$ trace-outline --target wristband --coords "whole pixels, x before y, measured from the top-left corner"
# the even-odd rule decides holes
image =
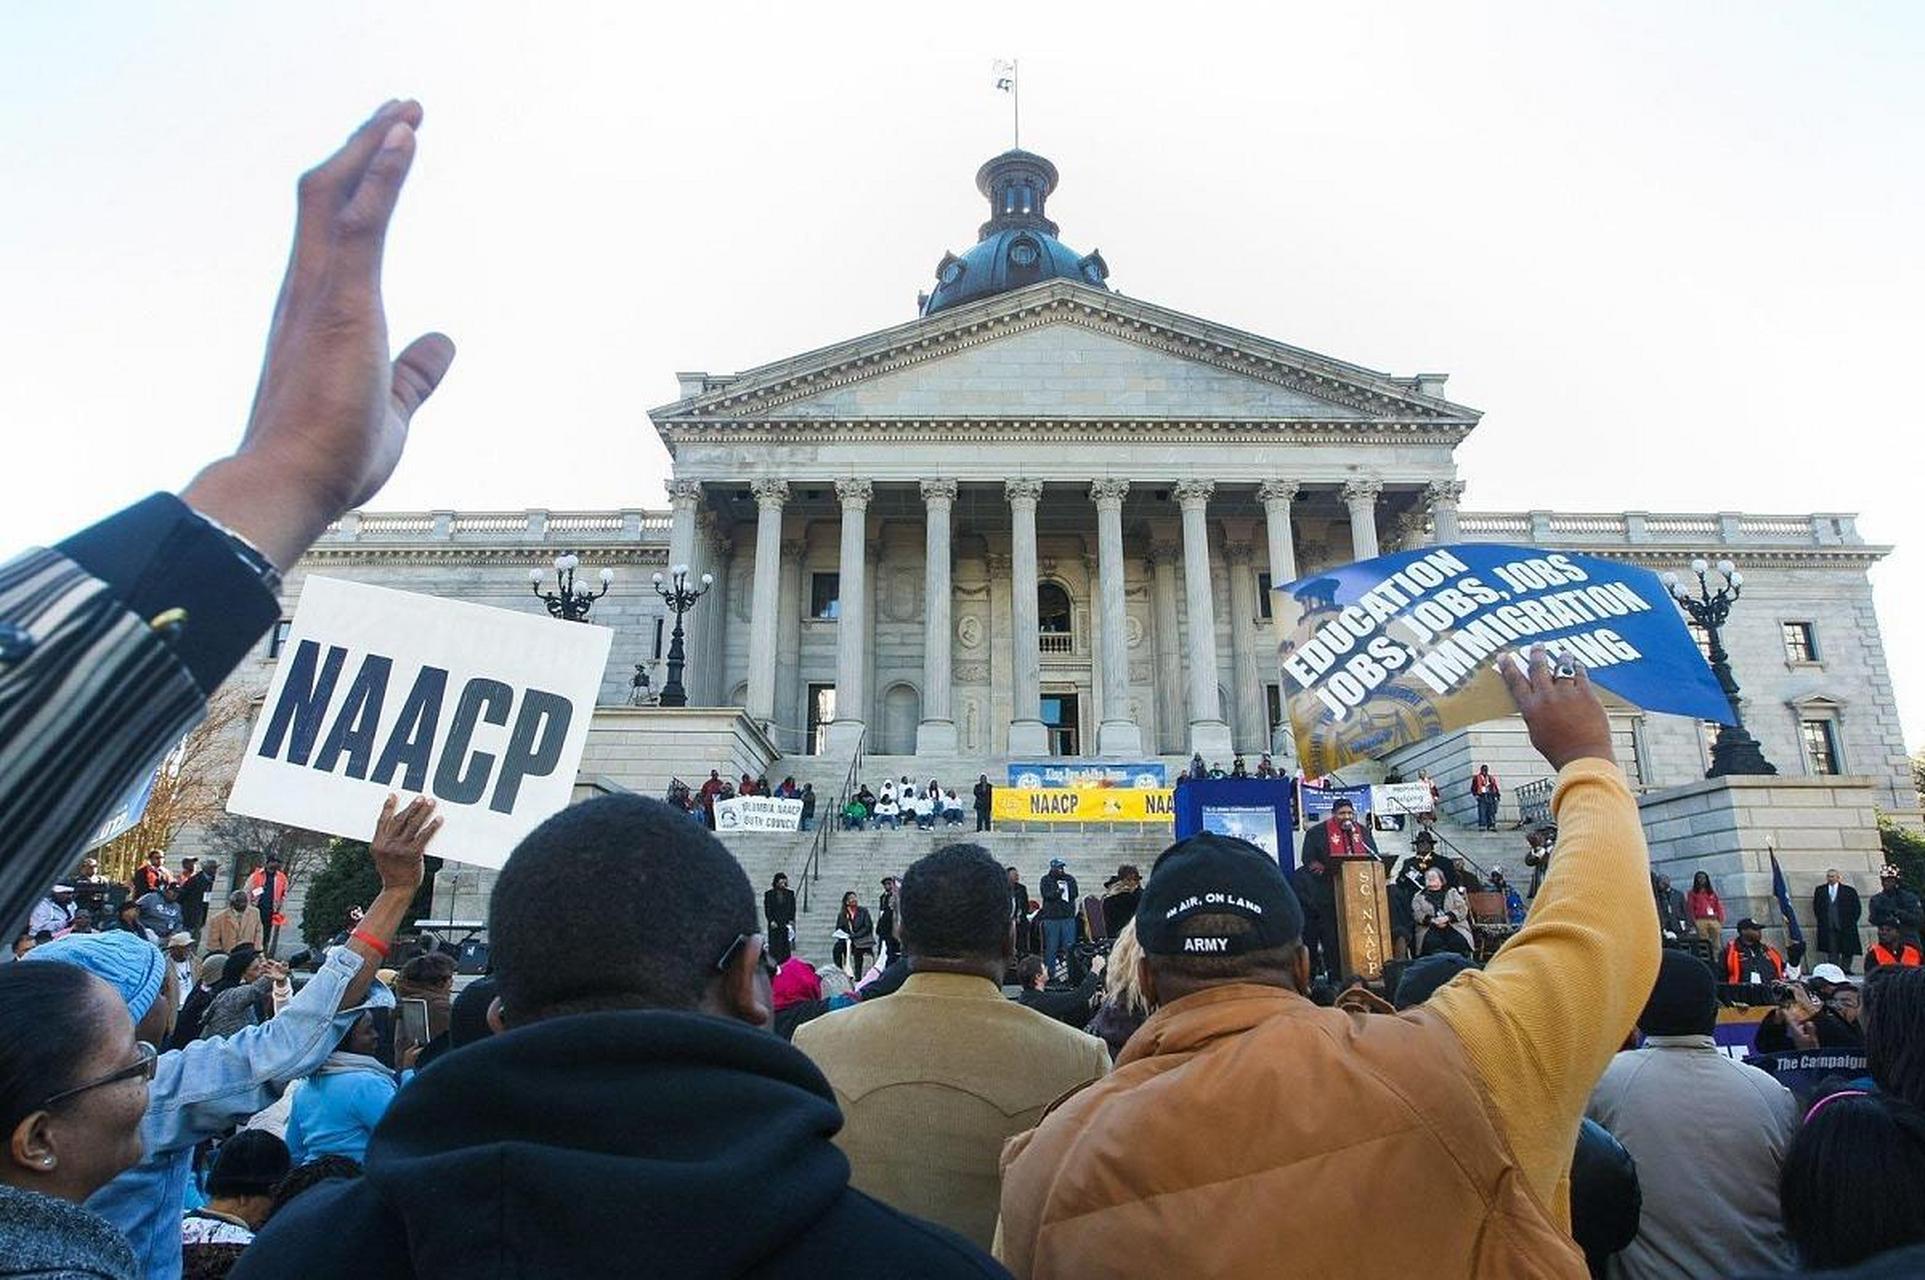
[[[378,958],[384,959],[388,956],[390,947],[369,933],[360,929],[356,929],[350,935],[351,940],[360,941],[374,950]]]

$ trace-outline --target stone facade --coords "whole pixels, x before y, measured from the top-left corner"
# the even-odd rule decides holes
[[[1576,550],[1677,570],[1698,554],[1733,557],[1746,573],[1746,590],[1725,633],[1752,730],[1784,775],[1817,773],[1814,732],[1837,772],[1871,778],[1884,808],[1915,807],[1867,571],[1886,549],[1865,544],[1848,514],[1462,512],[1452,453],[1479,415],[1441,398],[1443,376],[1389,377],[1065,281],[1052,281],[739,375],[681,374],[684,397],[651,413],[674,464],[668,512],[355,513],[343,518],[288,578],[289,612],[309,571],[536,610],[526,576],[565,550],[616,576],[591,617],[616,631],[602,702],[626,703],[637,663],[660,689],[669,625],[648,578],[675,562],[716,579],[689,617],[690,703],[745,707],[783,753],[871,753],[983,759],[1053,752],[1222,756],[1288,746],[1270,720],[1276,703],[1275,636],[1263,587],[1370,553],[1428,541],[1494,540]],[[1702,725],[1625,708],[1619,719],[1635,778],[1649,788],[1701,778],[1707,757]],[[1494,724],[1409,750],[1388,763],[1455,781],[1476,761],[1505,759],[1514,784],[1545,772],[1514,725]],[[1808,627],[1809,657],[1787,648],[1786,626]]]
[[[1727,926],[1748,915],[1765,924],[1776,945],[1786,945],[1782,914],[1772,895],[1771,857],[1777,857],[1793,905],[1813,947],[1809,905],[1814,890],[1834,868],[1866,898],[1879,890],[1878,871],[1883,861],[1876,821],[1879,788],[1864,778],[1811,778],[1727,777],[1700,781],[1643,797],[1640,808],[1655,873],[1669,874],[1678,888],[1687,888],[1693,872],[1708,872],[1727,909]],[[1860,926],[1869,943],[1870,926]]]

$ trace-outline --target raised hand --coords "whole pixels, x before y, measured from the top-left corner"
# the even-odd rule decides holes
[[[400,807],[397,796],[390,794],[384,803],[370,849],[384,891],[401,890],[411,896],[423,880],[425,849],[443,824],[443,819],[433,816],[436,801],[426,797],[417,797],[404,807]]]
[[[418,337],[391,360],[380,286],[382,259],[389,223],[414,155],[422,111],[418,102],[386,103],[329,158],[300,178],[294,245],[270,330],[265,361],[243,442],[236,454],[205,469],[181,495],[190,505],[248,537],[282,569],[287,569],[338,514],[371,498],[392,474],[404,448],[411,417],[441,381],[455,356],[452,341],[437,332]]]
[[[1527,673],[1508,654],[1496,664],[1526,722],[1532,744],[1556,770],[1581,757],[1615,761],[1608,718],[1581,664],[1570,658],[1564,674],[1557,673],[1543,645],[1530,649]]]

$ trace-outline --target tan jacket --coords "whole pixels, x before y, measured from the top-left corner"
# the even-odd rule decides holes
[[[259,948],[263,942],[262,924],[258,911],[250,907],[240,912],[224,907],[209,917],[203,931],[203,954],[230,953],[236,945],[246,941]]]
[[[831,1083],[846,1123],[834,1140],[850,1158],[851,1185],[897,1208],[952,1228],[987,1250],[994,1237],[999,1198],[998,1159],[1006,1139],[1033,1126],[1050,1103],[1106,1074],[1110,1058],[1103,1042],[1006,999],[987,978],[917,972],[894,994],[813,1020],[796,1029],[795,1044],[813,1059]]]
[[[1564,768],[1554,800],[1561,848],[1525,924],[1484,970],[1462,973],[1418,1009],[1392,1016],[1319,1009],[1285,989],[1234,983],[1201,991],[1159,1009],[1129,1041],[1111,1076],[1069,1099],[1006,1149],[997,1255],[1017,1277],[1360,1275],[1585,1277],[1584,1259],[1568,1237],[1568,1173],[1586,1100],[1647,998],[1658,965],[1657,922],[1638,810],[1618,769],[1587,759]]]

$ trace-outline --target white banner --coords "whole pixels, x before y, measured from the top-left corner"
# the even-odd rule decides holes
[[[714,806],[716,831],[720,832],[737,831],[767,831],[792,832],[799,829],[803,803],[800,799],[765,796],[746,796],[717,801]]]
[[[1381,815],[1396,816],[1421,814],[1432,810],[1433,804],[1429,783],[1419,781],[1388,784],[1376,784],[1371,787],[1372,812]]]
[[[228,803],[230,811],[360,840],[370,839],[387,793],[432,795],[445,824],[428,851],[439,857],[499,868],[522,836],[569,803],[613,635],[605,628],[311,575],[308,579]]]

